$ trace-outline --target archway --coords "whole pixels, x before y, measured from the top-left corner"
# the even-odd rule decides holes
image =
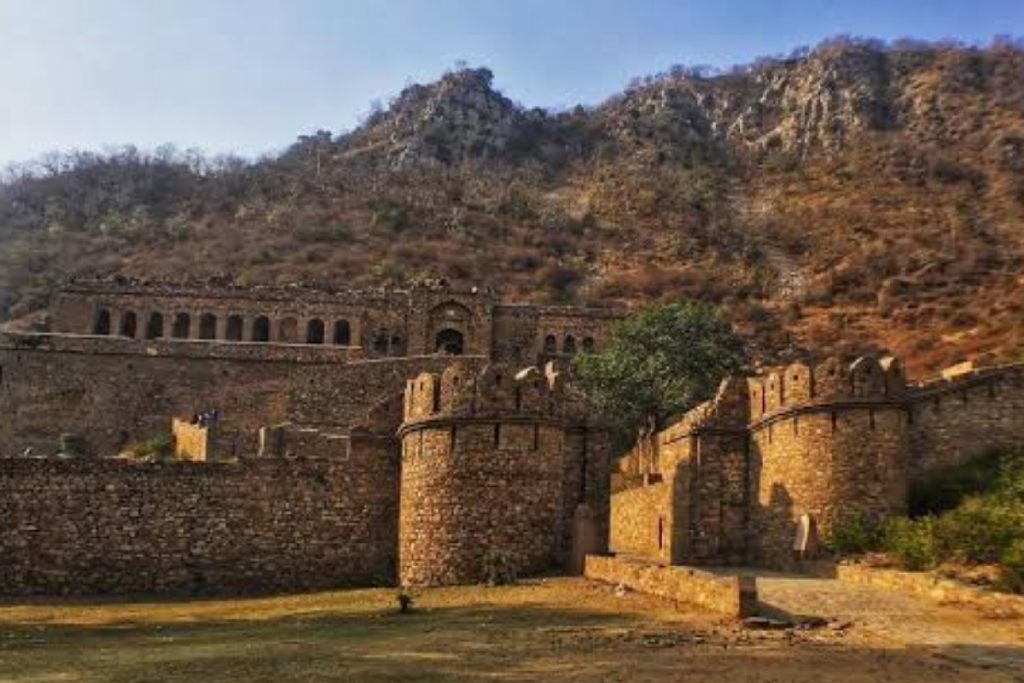
[[[307,323],[306,338],[306,342],[309,344],[323,344],[325,340],[325,325],[323,320],[317,319],[312,319]]]
[[[137,329],[137,317],[135,312],[131,311],[127,311],[122,316],[120,322],[120,327],[119,332],[121,336],[129,338],[135,338]]]
[[[451,355],[462,355],[464,352],[464,338],[462,333],[457,330],[446,328],[437,333],[435,340],[435,352]]]
[[[242,341],[244,324],[243,319],[240,315],[230,315],[227,320],[226,331],[226,339],[230,341]]]
[[[98,335],[109,335],[111,331],[111,316],[109,310],[106,309],[102,309],[97,312],[94,322],[93,329],[93,334]]]
[[[279,322],[279,330],[278,341],[285,343],[294,343],[298,341],[298,324],[296,319],[292,317],[286,317]]]
[[[268,317],[260,315],[254,319],[252,331],[252,341],[257,342],[268,342],[270,338],[270,322]]]
[[[211,313],[205,313],[201,315],[199,323],[199,338],[205,340],[211,340],[216,339],[217,325],[217,316]]]
[[[347,320],[337,320],[334,326],[333,343],[336,345],[348,346],[351,342],[350,326]]]
[[[185,339],[189,338],[191,329],[191,316],[187,313],[180,313],[175,316],[172,328],[172,337],[178,339]]]
[[[156,312],[152,312],[147,323],[146,334],[146,339],[158,339],[163,337],[164,333],[164,321],[162,313]]]

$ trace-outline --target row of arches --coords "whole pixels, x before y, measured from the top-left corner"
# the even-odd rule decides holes
[[[545,338],[543,346],[543,354],[551,356],[560,354],[565,355],[576,355],[579,350],[575,336],[570,334],[565,336],[562,342],[561,351],[559,353],[557,337],[553,334],[549,334]],[[595,351],[595,342],[593,338],[589,336],[585,336],[582,340],[582,351],[585,353],[591,353]]]
[[[169,319],[159,312],[151,312],[143,322],[135,311],[128,310],[121,313],[117,321],[116,335],[129,338],[159,339],[163,338],[237,341],[270,342],[272,338],[272,323],[268,316],[262,315],[252,318],[248,326],[245,316],[236,314],[228,315],[221,332],[218,316],[212,313],[202,313],[198,317],[193,331],[193,316],[186,312],[179,312]],[[283,343],[331,344],[343,346],[352,345],[350,322],[343,319],[334,321],[330,328],[324,320],[317,318],[308,320],[300,333],[299,321],[291,316],[278,321],[276,341]],[[94,317],[92,331],[94,335],[108,336],[115,333],[113,317],[109,309],[100,309]]]

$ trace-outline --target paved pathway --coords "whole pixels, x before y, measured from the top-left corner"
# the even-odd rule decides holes
[[[838,621],[851,621],[858,639],[937,650],[944,657],[978,666],[1008,669],[1020,674],[1024,681],[1024,619],[991,619],[970,607],[940,604],[926,598],[907,595],[891,589],[843,582],[834,579],[782,576],[767,574],[758,577],[759,600],[774,610],[790,615],[812,615]]]

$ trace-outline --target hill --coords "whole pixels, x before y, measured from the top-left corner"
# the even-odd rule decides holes
[[[402,284],[429,277],[499,288],[508,296],[537,301],[638,304],[683,295],[717,303],[753,338],[764,361],[877,346],[907,357],[913,370],[925,371],[964,357],[992,360],[1020,357],[1024,320],[1024,48],[1006,40],[982,49],[955,45],[837,39],[808,50],[715,74],[683,67],[640,80],[599,106],[558,112],[524,108],[494,89],[487,69],[459,69],[431,84],[410,86],[351,133],[304,135],[282,154],[252,162],[164,150],[55,155],[11,171],[0,188],[0,301],[5,317],[17,318],[44,307],[51,292],[68,275],[112,272],[152,279],[229,277],[241,283],[321,281],[335,285]]]

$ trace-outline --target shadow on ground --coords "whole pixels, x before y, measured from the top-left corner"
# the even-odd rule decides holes
[[[944,648],[888,650],[784,633],[745,632],[729,624],[676,622],[642,616],[534,605],[518,607],[500,606],[444,607],[400,615],[391,611],[206,621],[191,623],[121,623],[102,625],[3,624],[0,628],[0,679],[7,681],[201,681],[209,683],[224,681],[486,681],[718,681],[931,681],[1024,681],[1024,650],[966,643]]]

